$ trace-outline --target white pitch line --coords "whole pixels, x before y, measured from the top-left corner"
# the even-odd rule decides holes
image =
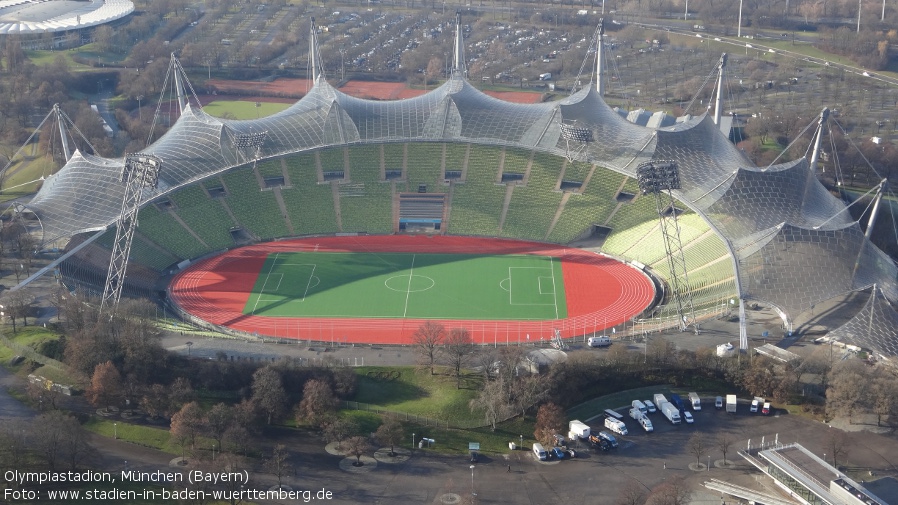
[[[559,314],[557,300],[557,287],[555,282],[554,271],[554,258],[550,256],[550,271],[552,275],[553,291],[553,298],[555,309],[556,319],[559,319]]]
[[[308,282],[307,280],[307,285],[302,298],[301,301],[305,302],[304,301],[306,297],[311,284],[311,281],[314,276],[314,272],[317,266],[317,264],[312,264],[312,270],[309,275]]]
[[[267,274],[266,273],[266,278],[261,290],[252,310],[252,314],[255,314],[257,307],[262,296],[265,290],[265,286],[272,271],[276,264],[280,253],[276,253],[275,258]]]
[[[404,310],[403,314],[403,318],[405,318],[407,313],[408,301],[409,303],[410,290],[413,277],[414,265],[416,255],[413,254],[412,263],[410,269],[408,286],[407,287],[407,293]]]

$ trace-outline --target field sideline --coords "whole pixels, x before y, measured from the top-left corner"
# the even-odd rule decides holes
[[[269,255],[261,269],[243,313],[273,317],[379,317],[441,319],[522,320],[559,319],[567,316],[561,261],[550,256],[530,255],[475,255],[420,253],[279,252]]]
[[[466,327],[477,343],[522,343],[551,339],[556,330],[564,337],[579,337],[630,321],[652,303],[655,295],[653,283],[644,273],[631,266],[600,254],[543,243],[453,236],[390,235],[385,236],[314,237],[257,244],[237,249],[199,261],[177,274],[169,286],[170,299],[182,310],[209,323],[254,335],[333,343],[410,344],[415,331],[426,321],[438,321],[448,328]],[[308,267],[304,277],[286,280],[287,284],[306,284],[302,287],[292,286],[276,296],[297,297],[297,289],[305,293],[316,277],[321,285],[340,279],[342,296],[329,295],[332,306],[344,311],[378,303],[390,292],[404,304],[408,296],[410,309],[420,294],[409,289],[410,278],[421,271],[419,267],[411,268],[411,260],[429,255],[461,258],[474,256],[505,263],[487,267],[494,273],[478,287],[466,286],[455,272],[426,274],[434,280],[434,294],[438,294],[437,283],[447,283],[443,290],[455,300],[445,306],[485,303],[474,299],[475,290],[501,288],[503,277],[517,283],[518,275],[510,276],[508,267],[533,265],[510,265],[509,256],[519,256],[543,266],[542,273],[522,278],[532,286],[519,294],[538,296],[541,278],[554,276],[564,294],[564,303],[559,303],[559,314],[540,314],[538,319],[520,319],[521,312],[492,313],[502,305],[495,299],[478,315],[422,313],[374,317],[301,316],[284,314],[276,316],[246,313],[247,306],[253,294],[280,292],[259,287],[286,282],[279,275],[272,277],[264,267],[272,256],[298,253],[359,253],[366,264],[371,262],[372,254],[405,262],[400,269],[392,266],[378,273],[356,271],[367,283],[346,282],[352,277],[346,273],[319,276]],[[404,275],[405,284],[392,289],[384,289],[386,279]],[[345,296],[356,287],[368,294],[350,300]],[[274,310],[280,302],[263,298],[266,311]],[[458,288],[446,289],[449,282],[458,282]],[[566,305],[567,314],[560,313],[561,305]],[[346,268],[337,262],[330,268]],[[504,294],[511,298],[516,288]],[[552,274],[544,267],[553,264]]]

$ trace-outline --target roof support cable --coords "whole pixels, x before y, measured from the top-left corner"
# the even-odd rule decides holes
[[[709,83],[718,73],[720,63],[718,63],[705,78],[705,79],[697,91],[693,96],[684,109],[684,113],[688,113],[691,108],[702,92]]]
[[[812,227],[815,230],[819,229],[832,220],[844,212],[847,212],[850,207],[856,203],[861,200],[875,190],[878,190],[879,186],[872,188],[855,200],[834,214],[829,218],[818,225]],[[855,222],[859,222],[856,219]],[[869,210],[869,203],[868,208]]]
[[[778,156],[766,167],[761,170],[765,171],[771,168],[792,146],[796,144],[811,127],[811,126],[816,124],[816,120],[809,123],[790,143],[786,148],[782,150]]]

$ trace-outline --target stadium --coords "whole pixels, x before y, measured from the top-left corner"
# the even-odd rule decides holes
[[[48,33],[58,33],[74,32],[113,22],[123,18],[134,12],[134,3],[130,0],[98,0],[82,1],[66,0],[49,2],[45,0],[1,0],[0,5],[0,35],[32,35]]]
[[[406,343],[423,320],[440,320],[450,327],[467,326],[477,343],[520,342],[608,333],[633,334],[681,326],[738,309],[741,337],[745,341],[745,304],[773,307],[789,333],[797,316],[834,297],[854,292],[869,297],[861,311],[833,333],[888,360],[896,357],[898,270],[892,260],[871,242],[840,200],[818,182],[808,159],[756,168],[722,133],[710,114],[684,118],[673,125],[653,128],[630,123],[603,101],[600,84],[587,86],[558,101],[533,104],[507,103],[484,94],[467,81],[461,33],[456,34],[453,74],[443,85],[418,97],[390,102],[349,97],[328,83],[320,71],[313,29],[310,50],[314,84],[308,94],[280,113],[252,121],[212,118],[187,98],[185,79],[173,57],[181,116],[164,136],[136,156],[158,161],[158,182],[144,189],[125,280],[125,292],[162,297],[186,319],[228,333],[322,341]],[[45,248],[58,247],[70,253],[60,267],[64,276],[83,285],[103,286],[125,197],[123,177],[130,158],[107,159],[76,151],[19,213],[39,231]],[[676,166],[679,183],[668,188],[672,206],[647,191],[643,167]],[[677,247],[671,252],[664,218],[673,218]],[[479,298],[493,287],[502,291],[496,298]]]

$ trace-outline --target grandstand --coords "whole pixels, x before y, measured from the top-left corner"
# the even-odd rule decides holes
[[[15,34],[20,35],[61,34],[80,31],[116,21],[126,17],[134,12],[135,6],[132,0],[103,0],[52,2],[44,0],[0,0],[0,35]],[[56,45],[63,44],[63,39],[56,39]]]
[[[350,97],[331,86],[316,69],[313,89],[294,105],[272,116],[250,120],[217,119],[205,114],[198,104],[187,103],[170,131],[144,151],[165,160],[158,189],[148,192],[131,261],[157,270],[160,276],[173,272],[175,263],[244,243],[293,237],[354,233],[385,234],[415,231],[401,226],[403,212],[433,220],[430,233],[539,240],[566,245],[583,238],[602,237],[601,250],[617,258],[641,263],[663,280],[668,275],[654,198],[640,195],[635,168],[647,160],[676,160],[683,188],[674,190],[688,275],[698,307],[731,297],[775,307],[789,329],[798,315],[839,294],[875,287],[888,311],[898,300],[898,267],[866,238],[861,227],[815,178],[804,159],[764,168],[753,167],[706,114],[656,129],[630,123],[605,104],[595,87],[586,87],[559,101],[534,104],[508,104],[478,91],[467,81],[463,68],[455,68],[448,82],[423,95],[405,100],[379,102]],[[112,228],[120,211],[122,159],[105,159],[77,152],[22,210],[39,221],[45,246],[75,244],[86,234]],[[232,142],[233,137],[263,131],[268,133],[253,163]],[[575,124],[592,138],[572,153],[561,134],[562,124]],[[110,241],[101,239],[84,252],[99,257]]]

